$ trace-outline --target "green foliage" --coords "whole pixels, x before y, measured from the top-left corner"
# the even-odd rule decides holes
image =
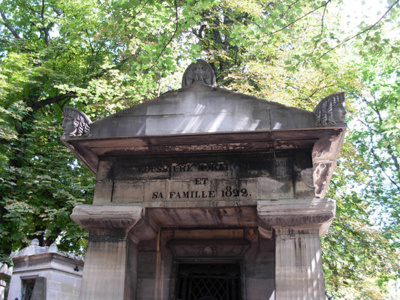
[[[381,299],[385,297],[387,280],[399,278],[399,204],[400,172],[398,159],[400,148],[399,138],[400,134],[399,122],[400,118],[398,109],[400,92],[399,88],[397,64],[399,56],[393,46],[399,44],[396,40],[375,39],[377,35],[384,36],[385,32],[383,27],[380,32],[373,33],[374,37],[368,36],[363,41],[357,41],[352,47],[359,54],[348,59],[357,71],[357,75],[362,85],[359,89],[349,89],[348,94],[357,110],[352,113],[350,125],[351,131],[348,135],[339,166],[338,174],[333,181],[334,192],[340,192],[330,196],[336,197],[338,206],[337,218],[333,221],[332,234],[325,237],[324,242],[325,254],[325,268],[329,290],[336,298],[361,299]]]
[[[200,58],[208,60],[216,71],[218,86],[304,109],[312,110],[318,101],[328,95],[342,90],[347,92],[350,128],[331,187],[331,197],[337,199],[337,217],[323,243],[328,294],[338,299],[381,299],[385,293],[385,284],[389,278],[399,276],[398,251],[400,174],[399,169],[400,134],[398,100],[400,91],[398,67],[400,43],[387,34],[396,30],[398,21],[398,1],[390,1],[375,23],[361,23],[357,32],[349,33],[344,28],[335,3],[323,1],[195,0],[138,1],[134,0],[100,1],[56,0],[3,0],[0,4],[0,259],[6,260],[10,252],[26,246],[31,239],[38,238],[46,245],[56,241],[63,250],[81,251],[85,245],[86,233],[69,219],[73,206],[91,202],[94,178],[66,149],[60,141],[63,106],[68,105],[82,110],[94,120],[180,87],[181,74],[190,61]]]

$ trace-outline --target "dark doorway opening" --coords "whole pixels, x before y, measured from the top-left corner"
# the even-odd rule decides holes
[[[33,292],[35,285],[36,279],[23,279],[22,282],[22,292],[21,299],[24,300],[30,300],[32,297]]]
[[[176,294],[175,299],[180,300],[240,300],[240,266],[237,264],[179,264]]]

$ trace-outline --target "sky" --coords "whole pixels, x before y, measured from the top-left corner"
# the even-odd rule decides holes
[[[371,25],[377,22],[385,13],[388,9],[389,5],[387,0],[343,0],[342,8],[341,6],[340,10],[343,15],[343,21],[342,25],[344,30],[351,34],[356,34],[360,30],[357,26],[363,22],[367,25]],[[398,28],[392,28],[388,33],[388,37],[393,38],[396,36],[399,31]],[[392,2],[394,0],[389,0]]]

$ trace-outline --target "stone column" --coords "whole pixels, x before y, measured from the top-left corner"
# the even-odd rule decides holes
[[[128,255],[136,255],[135,246],[127,237],[129,232],[141,218],[142,207],[138,206],[104,206],[82,205],[75,208],[71,216],[74,221],[89,231],[89,238],[85,260],[81,290],[80,295],[81,300],[99,299],[122,300],[131,298],[132,291],[131,286],[126,286],[128,274],[137,272],[131,269],[136,267],[136,258]]]
[[[276,241],[275,276],[275,290],[276,299],[325,299],[325,295],[324,278],[322,264],[321,247],[318,229],[280,228],[275,228]]]
[[[257,206],[259,221],[260,234],[269,239],[274,234],[276,240],[275,259],[275,296],[277,300],[284,299],[292,299],[325,300],[325,285],[323,273],[322,260],[321,245],[319,236],[324,235],[329,227],[335,214],[335,201],[328,199],[283,199],[281,200],[273,200],[259,201]]]

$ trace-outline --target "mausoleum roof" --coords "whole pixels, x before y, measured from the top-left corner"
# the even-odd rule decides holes
[[[142,136],[163,135],[198,134],[222,132],[230,132],[309,128],[314,128],[314,113],[298,109],[239,93],[234,92],[221,88],[209,86],[201,83],[197,83],[191,86],[167,93],[147,102],[134,106],[92,123],[90,127],[89,138]]]
[[[13,252],[9,257],[13,259],[37,255],[50,253],[55,254],[76,260],[82,261],[84,260],[82,256],[81,255],[77,255],[70,253],[59,251],[57,246],[54,243],[49,246],[51,247],[45,246],[40,246],[39,243],[38,239],[33,239],[30,245],[24,248],[17,252]]]
[[[281,149],[312,148],[316,141],[327,136],[342,136],[346,127],[344,103],[344,93],[337,93],[329,96],[321,101],[313,112],[298,109],[251,96],[227,90],[215,86],[215,76],[210,65],[200,60],[189,66],[184,75],[181,89],[166,93],[158,97],[99,120],[92,123],[85,114],[77,109],[68,107],[64,108],[63,135],[61,139],[92,172],[96,173],[100,156],[110,156],[197,152],[212,151],[263,151],[267,149]]]

